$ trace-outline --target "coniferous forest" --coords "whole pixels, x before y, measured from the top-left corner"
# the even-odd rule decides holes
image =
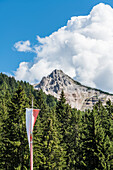
[[[42,90],[38,91],[34,90],[32,86],[28,83],[21,81],[16,81],[13,77],[9,77],[1,73],[0,76],[0,170],[28,170],[30,165],[29,147],[27,138],[26,127],[25,114],[26,108],[30,108],[32,104],[32,97],[34,101],[34,108],[42,109],[39,114],[34,128],[33,141],[33,158],[34,170],[101,170],[113,170],[113,105],[109,99],[104,107],[100,100],[94,106],[92,110],[88,110],[84,112],[76,109],[72,109],[66,102],[65,95],[63,91],[62,91],[59,102],[53,96],[49,95],[47,96]]]

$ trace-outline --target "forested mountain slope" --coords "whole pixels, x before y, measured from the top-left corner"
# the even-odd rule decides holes
[[[36,122],[34,129],[33,149],[34,159],[34,170],[48,170],[46,169],[54,170],[52,169],[61,170],[65,169],[70,170],[102,170],[113,169],[113,105],[109,99],[104,107],[100,100],[96,103],[91,111],[90,110],[83,112],[76,109],[72,109],[66,102],[65,94],[61,90],[60,98],[58,102],[54,97],[45,95],[45,94],[42,90],[38,91],[34,90],[32,86],[25,82],[14,81],[16,80],[3,74],[0,74],[0,170],[18,170],[29,169],[29,149],[26,130],[25,122],[25,113],[26,107],[31,107],[31,100],[33,96],[34,102],[34,108],[39,108],[41,109]]]

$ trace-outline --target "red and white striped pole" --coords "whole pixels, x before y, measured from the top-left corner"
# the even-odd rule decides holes
[[[30,170],[33,170],[33,151],[32,138],[32,134],[30,134]]]
[[[33,115],[33,97],[32,100],[32,109],[31,122],[31,126],[30,139],[30,170],[33,170],[33,119],[32,121]]]
[[[33,120],[32,121],[33,115],[32,117],[33,113],[33,97],[32,100],[32,113],[30,122],[31,126],[30,135],[30,170],[33,170],[33,134],[32,130],[33,126],[32,124]]]
[[[33,109],[33,99],[32,102],[32,108],[26,108],[26,128],[27,132],[28,140],[30,151],[30,170],[33,170],[33,128],[35,123],[40,110],[41,109]]]

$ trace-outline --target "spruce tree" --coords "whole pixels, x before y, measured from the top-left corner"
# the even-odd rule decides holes
[[[84,114],[80,111],[75,110],[77,109],[72,109],[72,113],[71,122],[69,126],[70,126],[70,132],[68,136],[68,144],[69,148],[68,155],[69,162],[68,163],[68,169],[76,170],[80,170],[81,169],[82,159],[81,143],[81,140],[80,140],[82,129],[81,131],[82,127],[82,114]]]
[[[61,93],[60,99],[57,104],[56,107],[56,114],[58,122],[58,128],[59,134],[60,144],[63,148],[65,152],[63,153],[65,153],[64,158],[66,162],[66,169],[70,169],[72,166],[72,155],[73,149],[72,142],[73,144],[72,139],[72,130],[73,132],[72,126],[72,122],[71,117],[72,119],[71,107],[67,104],[66,103],[65,95],[64,94],[63,89]],[[74,160],[73,162],[75,162]]]
[[[89,111],[85,113],[85,115],[83,119],[83,124],[82,137],[81,142],[82,142],[83,160],[83,165],[82,169],[92,169],[104,170],[109,169],[110,166],[109,161],[110,161],[109,157],[111,154],[110,149],[111,151],[112,146],[110,143],[110,141],[109,136],[106,136],[106,133],[104,128],[103,127],[102,118],[103,120],[102,113],[101,111],[100,115],[98,111],[101,110],[101,106],[99,103],[99,106],[97,110],[95,109],[92,110],[94,111]]]
[[[1,126],[0,131],[0,154],[1,152],[0,157],[0,169],[7,169],[7,158],[9,154],[7,150],[7,139],[8,141],[7,136],[7,134],[4,129],[5,129],[5,128],[7,125],[5,123],[8,117],[8,108],[7,106],[10,101],[11,97],[9,93],[4,91],[4,97],[1,93],[0,96],[1,94],[0,103],[0,128]]]
[[[8,115],[6,119],[4,121],[4,130],[6,142],[6,149],[7,153],[3,153],[6,154],[6,160],[7,164],[6,169],[12,169],[12,170],[17,168],[24,169],[28,167],[28,155],[27,138],[25,124],[25,109],[27,105],[26,101],[26,97],[24,92],[21,86],[20,85],[14,94],[9,104],[8,109]]]
[[[37,102],[39,106],[37,107],[41,108],[39,116],[35,126],[34,133],[34,169],[62,169],[64,165],[64,162],[62,157],[63,151],[62,147],[58,144],[60,144],[58,137],[58,133],[56,127],[56,121],[55,114],[54,110],[51,110],[47,105],[44,98],[43,97],[43,92],[39,90],[39,94]]]

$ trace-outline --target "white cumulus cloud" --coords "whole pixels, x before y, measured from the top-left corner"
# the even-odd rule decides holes
[[[31,49],[29,41],[23,42],[16,42],[15,47],[19,51],[32,51],[34,48],[37,56],[32,63],[28,63],[24,62],[20,63],[20,65],[15,74],[16,79],[20,79],[28,81],[32,83],[38,82],[42,77],[47,75],[55,69],[60,69],[73,78],[78,81],[85,85],[94,87],[111,92],[113,92],[113,78],[112,80],[113,74],[113,9],[108,5],[101,3],[95,6],[94,6],[89,15],[85,16],[72,17],[67,23],[67,25],[59,29],[58,31],[54,32],[49,36],[42,38],[37,36],[38,43]]]
[[[24,52],[28,52],[33,51],[31,47],[30,46],[30,41],[28,40],[26,41],[20,41],[15,43],[14,46],[15,47],[17,51]]]

